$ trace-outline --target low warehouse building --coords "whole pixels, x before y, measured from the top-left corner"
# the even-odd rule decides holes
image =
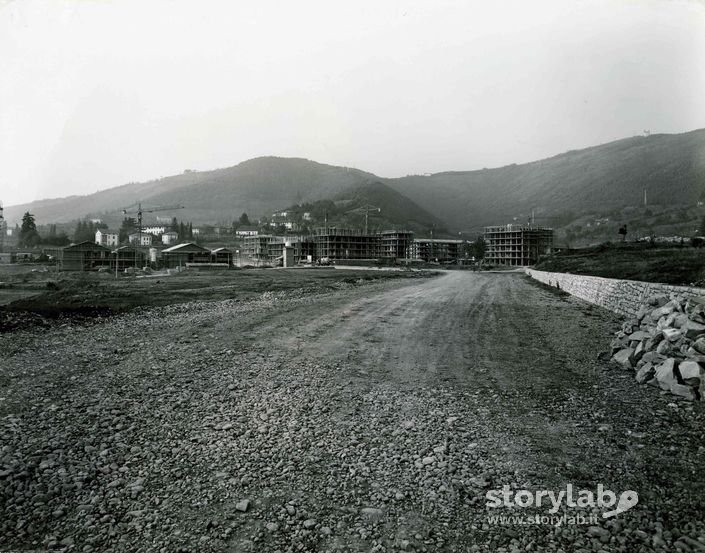
[[[232,266],[233,256],[233,251],[225,247],[221,247],[214,250],[212,250],[212,262],[218,264],[224,264],[228,266]]]
[[[195,264],[210,264],[212,260],[212,255],[210,250],[206,248],[193,243],[184,243],[162,250],[162,257],[165,268],[171,268],[184,267]]]
[[[131,268],[140,268],[144,266],[146,257],[144,252],[132,246],[124,246],[117,249],[113,252],[114,259],[113,270],[122,271]]]
[[[87,271],[96,270],[103,267],[110,268],[112,259],[112,253],[110,249],[101,245],[88,241],[76,244],[72,244],[63,248],[61,251],[60,266],[62,271]]]

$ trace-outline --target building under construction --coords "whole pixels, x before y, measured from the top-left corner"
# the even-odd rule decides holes
[[[373,261],[389,264],[417,261],[435,261],[443,263],[461,263],[466,256],[466,241],[454,239],[414,239],[411,231],[390,230],[368,234],[359,229],[332,227],[317,228],[311,236],[285,236],[267,235],[245,236],[243,240],[242,255],[245,262],[257,265],[274,265],[283,260],[286,252],[288,262],[296,264],[325,259],[332,261],[360,260]]]
[[[252,263],[256,265],[268,265],[275,264],[282,260],[284,255],[285,246],[292,248],[293,262],[295,263],[311,261],[315,258],[315,245],[312,237],[302,236],[251,235],[243,237],[243,242],[242,255],[247,263]]]
[[[271,253],[272,249],[270,245],[277,241],[278,237],[271,235],[249,235],[244,237],[242,249],[242,257],[246,259],[246,263],[253,263],[257,265],[264,263],[269,263],[273,260]]]
[[[466,241],[457,239],[428,239],[422,238],[413,240],[411,247],[411,259],[418,261],[446,263],[458,263],[464,257],[464,253]]]
[[[326,258],[333,260],[356,259],[376,259],[380,257],[380,236],[376,234],[364,234],[361,230],[327,227],[318,229],[314,233],[313,238],[316,250],[316,254],[319,259]]]
[[[413,243],[413,233],[409,231],[383,231],[378,235],[379,239],[379,257],[386,259],[408,259],[411,253],[411,246]]]
[[[401,260],[408,259],[413,241],[413,233],[406,231],[384,231],[380,233],[367,234],[358,229],[327,227],[317,229],[311,236],[288,236],[260,235],[244,237],[242,250],[243,258],[256,265],[278,264],[287,249],[290,261],[295,264],[323,259],[334,261],[343,260]]]
[[[534,225],[508,224],[508,225],[484,227],[484,239],[486,244],[485,261],[491,264],[501,264],[515,266],[525,266],[535,264],[541,256],[551,254],[553,246],[553,229]]]

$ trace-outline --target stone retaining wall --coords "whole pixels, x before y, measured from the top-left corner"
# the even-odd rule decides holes
[[[705,289],[701,288],[678,286],[627,280],[622,280],[562,273],[547,272],[530,269],[526,269],[526,274],[543,283],[552,286],[557,286],[569,294],[617,313],[629,317],[636,317],[639,310],[646,302],[649,297],[661,295],[679,294],[685,297],[705,297]]]

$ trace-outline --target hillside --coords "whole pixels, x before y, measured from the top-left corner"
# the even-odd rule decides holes
[[[460,230],[478,230],[485,225],[511,222],[515,217],[522,222],[527,220],[533,208],[538,217],[559,217],[557,225],[555,219],[535,219],[539,223],[560,226],[588,211],[603,214],[628,206],[642,206],[644,189],[650,205],[694,205],[700,200],[705,200],[705,129],[679,134],[629,138],[590,148],[569,152],[547,159],[530,163],[476,171],[439,173],[428,176],[415,176],[385,180],[388,184]]]
[[[345,193],[339,194],[336,199],[347,202],[346,209],[368,205],[379,207],[380,213],[369,213],[369,227],[378,229],[391,228],[403,228],[419,232],[428,229],[432,225],[438,228],[443,226],[442,220],[434,216],[404,195],[381,182],[377,181],[365,183]],[[364,218],[360,212],[357,216],[361,225]]]
[[[132,183],[89,195],[41,201],[19,206],[7,206],[5,213],[11,225],[20,220],[24,211],[32,211],[40,223],[65,222],[88,216],[117,221],[121,216],[119,208],[141,201],[147,205],[185,205],[185,209],[164,215],[200,223],[228,223],[245,211],[254,218],[304,202],[351,199],[359,205],[369,203],[383,208],[383,222],[420,228],[434,225],[473,235],[486,225],[528,220],[533,209],[537,222],[561,229],[558,236],[577,236],[585,243],[600,241],[612,236],[615,224],[632,222],[642,235],[652,230],[662,233],[691,232],[704,209],[696,204],[705,199],[705,129],[679,134],[629,138],[585,149],[572,151],[535,162],[498,168],[398,178],[383,178],[355,169],[326,165],[298,158],[263,157],[243,162],[233,167],[203,172],[190,172],[143,183]],[[590,222],[600,218],[612,221],[597,232]],[[643,211],[634,216],[628,211],[641,206]],[[643,208],[644,189],[648,199],[648,209]]]
[[[368,181],[351,188],[329,199],[293,204],[284,209],[287,213],[288,219],[298,223],[304,233],[325,225],[344,228],[364,228],[366,216],[369,230],[374,231],[394,229],[404,229],[425,235],[433,229],[441,234],[446,230],[442,221],[381,181]]]
[[[174,213],[180,218],[198,223],[229,222],[244,211],[257,218],[292,204],[328,198],[344,193],[376,177],[358,170],[325,165],[302,159],[264,157],[249,160],[232,167],[204,172],[190,172],[143,183],[132,183],[87,195],[40,201],[18,206],[7,206],[5,213],[10,224],[17,222],[25,211],[30,210],[40,222],[64,222],[88,216],[107,218],[120,216],[119,208],[132,205],[139,201],[149,206],[181,204],[186,208]]]
[[[617,242],[589,248],[562,251],[540,261],[536,266],[538,270],[597,276],[608,278],[623,279],[701,287],[705,285],[705,253],[702,248],[693,248],[688,245],[682,246],[678,244],[652,244],[648,242],[630,243],[621,243]]]

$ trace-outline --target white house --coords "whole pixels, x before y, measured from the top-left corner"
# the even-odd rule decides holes
[[[114,246],[118,246],[119,242],[119,233],[115,231],[104,229],[98,229],[95,234],[95,243],[109,247]]]
[[[151,234],[152,235],[157,236],[161,235],[166,232],[166,226],[157,225],[153,225],[151,226],[145,226],[143,229],[143,233]]]
[[[236,235],[241,237],[248,236],[257,236],[258,234],[258,229],[257,227],[249,226],[242,226],[236,230]]]
[[[176,244],[178,241],[178,233],[171,231],[170,232],[166,232],[161,235],[161,239],[163,244],[165,245],[169,245]]]
[[[153,236],[151,234],[141,233],[134,233],[129,235],[129,240],[130,244],[138,244],[141,246],[152,246],[152,240]]]

